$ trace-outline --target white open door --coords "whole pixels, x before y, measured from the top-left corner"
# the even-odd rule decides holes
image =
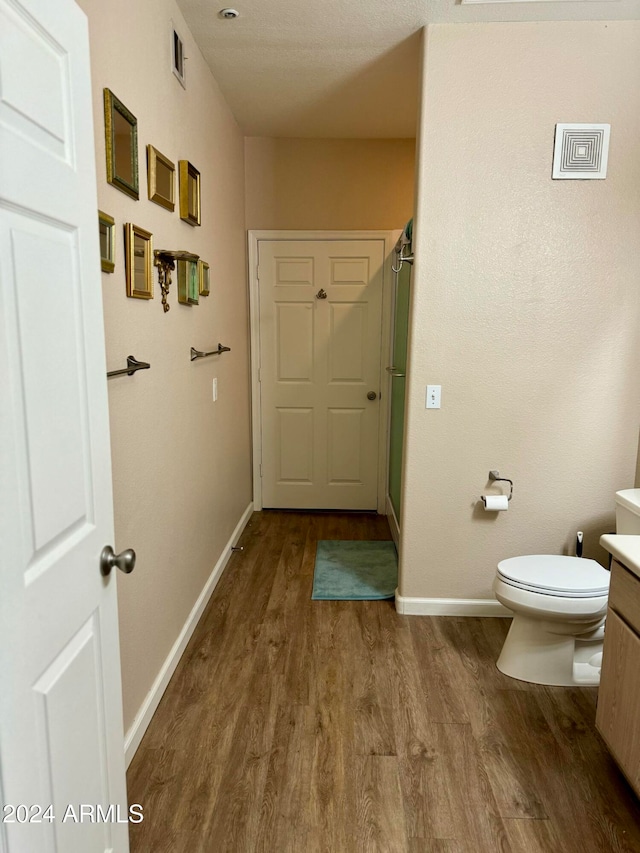
[[[73,0],[0,0],[0,543],[0,797],[3,809],[0,825],[0,848],[10,853],[91,853],[128,850],[128,839],[115,576],[100,574],[101,549],[113,540],[112,496],[87,21]]]

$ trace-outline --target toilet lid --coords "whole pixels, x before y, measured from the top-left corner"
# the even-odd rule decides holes
[[[524,589],[549,595],[569,597],[596,597],[608,594],[610,573],[594,560],[556,555],[531,555],[505,559],[498,564],[498,573],[506,582]]]

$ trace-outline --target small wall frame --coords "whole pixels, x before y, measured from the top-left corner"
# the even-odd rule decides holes
[[[152,272],[153,266],[152,237],[151,233],[128,222],[125,226],[125,255],[127,296],[136,298],[149,299],[153,298],[153,279]]]
[[[199,303],[199,266],[197,261],[178,259],[177,264],[178,298],[178,302],[182,304],[194,305]]]
[[[175,164],[150,144],[147,147],[147,163],[148,195],[149,199],[171,211],[175,210],[175,197],[174,193],[175,179]]]
[[[127,108],[109,89],[104,88],[105,138],[107,181],[114,186],[135,199],[139,199],[137,119]]]
[[[193,226],[201,225],[200,177],[200,173],[188,160],[179,160],[179,182],[180,186],[179,191],[180,215],[181,219]]]
[[[100,210],[98,211],[101,266],[102,271],[108,273],[113,273],[115,268],[115,220],[107,214]]]
[[[198,263],[199,293],[202,296],[208,296],[210,293],[210,268],[209,264],[201,260]]]

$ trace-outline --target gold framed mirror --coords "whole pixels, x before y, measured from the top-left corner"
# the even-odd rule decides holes
[[[125,255],[127,296],[145,299],[153,299],[152,256],[152,233],[128,222],[125,226]]]
[[[137,120],[127,108],[109,89],[104,88],[105,136],[107,181],[114,186],[135,199],[139,198]]]
[[[199,294],[202,296],[208,296],[210,293],[210,268],[208,263],[200,260],[198,263],[199,276]]]
[[[175,208],[174,192],[175,178],[175,164],[162,154],[153,146],[149,144],[147,148],[147,161],[148,195],[149,199],[171,211]]]
[[[103,272],[113,273],[115,268],[115,220],[107,214],[98,210],[100,252],[101,260],[101,268]]]
[[[200,173],[188,160],[180,160],[179,165],[180,199],[179,197],[180,209],[180,218],[194,226],[199,226],[201,222],[200,179]]]

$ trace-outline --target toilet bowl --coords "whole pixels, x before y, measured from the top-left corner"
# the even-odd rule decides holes
[[[499,563],[494,585],[495,598],[515,614],[497,664],[498,669],[508,676],[528,682],[556,686],[576,686],[597,685],[599,681],[609,584],[609,572],[593,560],[553,555],[531,555],[506,559]]]

